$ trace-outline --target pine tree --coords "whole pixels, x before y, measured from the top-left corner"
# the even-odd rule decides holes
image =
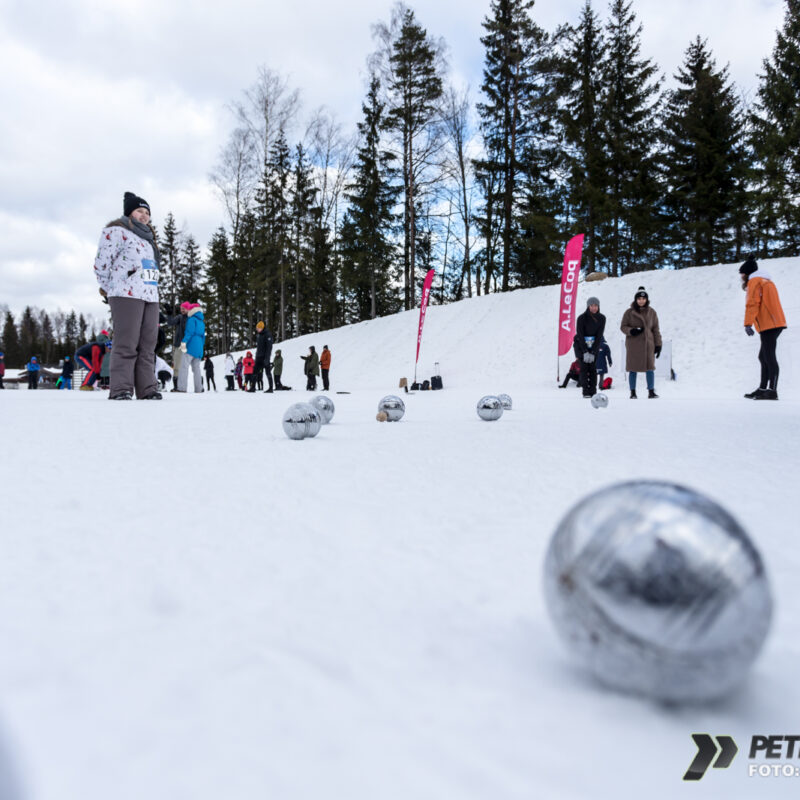
[[[65,322],[64,343],[65,355],[72,355],[78,347],[78,321],[74,309],[67,316]]]
[[[312,253],[312,232],[314,225],[314,206],[316,202],[316,190],[312,182],[311,171],[303,144],[296,145],[290,205],[291,228],[290,249],[290,261],[294,277],[294,335],[298,336],[308,331],[307,322],[309,301],[305,300],[304,295],[308,283]]]
[[[230,350],[232,346],[235,315],[234,305],[235,301],[235,277],[228,239],[225,229],[221,226],[213,235],[208,247],[206,282],[201,296],[204,304],[207,334],[207,338],[215,342],[217,352],[224,352]]]
[[[361,321],[394,312],[399,306],[392,286],[399,278],[394,247],[391,236],[395,221],[393,210],[398,191],[392,184],[392,154],[381,148],[381,131],[385,106],[380,99],[380,81],[374,74],[371,79],[366,99],[362,106],[363,119],[358,125],[360,141],[356,157],[353,182],[346,186],[346,197],[350,204],[344,219],[340,236],[343,280],[346,298],[353,304],[352,316],[347,321]]]
[[[12,365],[21,368],[25,362],[20,345],[18,332],[13,315],[10,311],[6,311],[2,336],[2,342],[0,349],[4,354],[4,358],[7,368]]]
[[[193,303],[198,298],[203,279],[203,264],[199,248],[193,236],[189,233],[184,239],[180,254],[180,280],[178,284],[178,296]]]
[[[686,266],[723,262],[735,253],[735,239],[732,222],[737,203],[740,202],[745,172],[741,116],[737,99],[728,81],[727,68],[718,71],[705,41],[697,37],[687,50],[684,63],[676,76],[678,88],[669,93],[663,128],[666,149],[665,162],[668,191],[665,205],[669,216],[670,235],[676,266]]]
[[[485,157],[475,163],[482,184],[493,187],[492,196],[487,198],[488,207],[483,215],[485,221],[496,214],[500,238],[500,264],[503,292],[510,288],[520,195],[520,175],[524,170],[523,153],[533,154],[536,140],[543,131],[539,127],[550,123],[539,107],[551,90],[542,67],[542,59],[547,56],[548,36],[530,17],[534,0],[492,0],[489,14],[482,23],[487,33],[480,39],[486,49],[482,88],[485,101],[478,104],[486,150]],[[494,259],[485,259],[485,286],[489,286]],[[495,232],[489,227],[486,231],[487,248]]]
[[[34,354],[41,358],[40,353],[41,349],[40,326],[36,319],[36,315],[33,309],[28,305],[24,311],[19,324],[19,340],[20,354],[26,363]]]
[[[180,234],[173,214],[169,212],[166,218],[161,236],[159,237],[160,257],[160,291],[162,302],[166,303],[170,310],[174,310],[176,305],[189,299],[179,294],[179,286],[181,279],[180,254]]]
[[[755,183],[757,246],[763,255],[795,256],[800,253],[800,114],[797,95],[800,90],[800,0],[786,0],[786,14],[782,29],[778,32],[771,58],[764,61],[754,112],[751,116],[751,143],[756,160]]]
[[[40,347],[43,364],[53,364],[55,359],[57,342],[55,337],[53,325],[49,315],[46,311],[42,311],[40,315],[40,322],[39,326],[40,334]]]
[[[560,82],[564,100],[561,108],[560,121],[565,143],[565,166],[568,177],[567,185],[570,210],[576,221],[575,233],[585,233],[584,259],[588,273],[598,269],[598,230],[606,214],[606,191],[609,165],[604,150],[602,105],[604,94],[602,65],[607,48],[599,20],[591,6],[590,0],[586,0],[578,26],[566,32],[565,48],[560,61]]]
[[[79,343],[82,344],[87,342],[87,336],[88,324],[82,312],[79,317],[78,323]]]
[[[607,48],[602,67],[604,88],[602,128],[608,174],[605,187],[607,213],[602,232],[600,254],[610,273],[617,275],[652,264],[648,259],[648,250],[656,244],[651,240],[660,224],[655,212],[661,189],[657,181],[658,169],[656,157],[658,128],[657,121],[660,85],[655,63],[640,56],[642,25],[637,23],[631,0],[613,0],[606,29]]]
[[[401,171],[403,191],[403,259],[404,301],[406,310],[416,305],[416,212],[418,201],[436,177],[430,174],[434,156],[441,148],[441,133],[438,121],[440,114],[439,103],[443,92],[441,44],[431,40],[427,32],[416,20],[414,11],[399,6],[396,34],[390,43],[390,52],[388,56],[386,85],[389,99],[386,116],[386,127],[397,135],[401,145]]]

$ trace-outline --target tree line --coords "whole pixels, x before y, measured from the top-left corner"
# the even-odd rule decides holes
[[[46,311],[28,306],[24,310],[17,321],[7,306],[1,305],[0,316],[2,323],[0,330],[0,349],[8,366],[21,368],[33,355],[37,356],[43,365],[55,365],[66,355],[72,356],[79,346],[94,339],[99,332],[104,329],[105,324],[96,320],[90,315],[77,314],[74,310],[67,313],[60,310],[51,313]]]
[[[431,303],[558,282],[565,243],[574,233],[585,233],[585,269],[619,276],[635,271],[736,261],[751,253],[763,258],[800,253],[800,114],[795,92],[800,83],[800,0],[785,0],[785,17],[752,99],[742,96],[703,38],[690,39],[670,87],[656,62],[642,53],[641,34],[633,0],[610,0],[604,20],[588,0],[577,19],[548,32],[535,22],[535,0],[491,0],[483,24],[483,79],[478,90],[455,86],[447,70],[447,43],[427,30],[412,8],[398,3],[389,20],[373,25],[375,48],[367,59],[368,77],[356,132],[350,136],[325,108],[303,117],[300,92],[280,73],[264,67],[232,107],[234,127],[209,177],[222,201],[226,217],[203,252],[193,236],[179,230],[171,213],[158,233],[162,257],[162,297],[168,306],[189,298],[205,305],[209,347],[214,353],[251,344],[254,322],[263,318],[277,340],[414,308],[427,270],[437,269]]]

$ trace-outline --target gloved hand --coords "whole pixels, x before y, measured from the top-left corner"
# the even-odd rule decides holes
[[[594,362],[595,358],[595,357],[592,353],[588,352],[583,354],[583,359],[584,363],[590,364]]]
[[[659,345],[655,347],[655,357],[659,359],[662,349],[662,347],[663,346]]]
[[[755,332],[754,331],[753,327],[749,325],[748,325],[746,326],[745,327],[745,331],[748,336],[753,336]]]
[[[186,342],[182,342],[180,348],[183,354],[184,352],[184,355],[187,351],[187,347]]]
[[[635,337],[641,334],[642,334],[644,329],[639,327],[635,327],[637,328],[632,328],[630,331],[630,335]]]

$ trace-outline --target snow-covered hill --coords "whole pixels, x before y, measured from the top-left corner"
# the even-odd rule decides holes
[[[745,401],[758,376],[757,342],[742,333],[743,299],[735,265],[639,275],[581,286],[579,302],[596,293],[613,331],[639,283],[645,283],[673,349],[678,382],[659,381],[660,399],[630,401],[624,388],[611,390],[608,410],[593,410],[576,389],[555,389],[557,286],[480,298],[428,311],[419,376],[439,360],[446,390],[406,395],[407,415],[398,425],[375,422],[376,401],[413,373],[416,312],[283,343],[287,382],[302,387],[300,354],[312,343],[332,348],[332,380],[337,415],[315,440],[291,441],[282,433],[281,412],[307,393],[168,395],[162,403],[108,403],[102,393],[0,391],[0,493],[0,800],[226,800],[347,798],[351,800],[478,800],[795,797],[798,779],[748,777],[750,736],[798,733],[800,637],[796,504],[800,426],[798,343],[793,326],[780,338],[781,398],[777,403]],[[764,554],[777,604],[773,629],[749,679],[730,697],[709,707],[670,709],[601,689],[565,654],[545,612],[541,576],[546,544],[564,513],[588,493],[614,482],[643,477],[681,482],[713,497],[740,520]],[[711,770],[698,785],[680,781],[696,751],[690,736],[697,732],[734,735],[741,751],[729,769]],[[798,259],[770,263],[791,327],[800,321]],[[474,404],[482,393],[511,392],[515,408],[494,424],[479,421]]]
[[[744,297],[736,264],[694,268],[677,271],[653,271],[579,285],[578,308],[583,311],[587,297],[596,295],[607,318],[607,336],[616,362],[611,374],[622,378],[622,337],[618,325],[638,286],[645,285],[653,307],[658,311],[663,338],[672,341],[673,365],[684,394],[721,396],[750,390],[758,383],[757,338],[749,339],[743,333]],[[513,389],[543,389],[552,387],[556,377],[557,326],[560,286],[551,286],[469,299],[455,304],[430,307],[426,319],[418,372],[420,379],[432,375],[437,360],[446,385],[453,388],[485,386],[490,391],[497,382]],[[333,353],[331,376],[338,388],[379,390],[396,387],[400,376],[413,377],[419,311],[413,311],[278,343],[283,353],[288,384],[304,387],[301,356],[313,343],[319,352],[326,343]],[[762,268],[772,275],[778,287],[789,324],[778,344],[782,390],[790,395],[800,379],[800,323],[800,284],[800,258],[761,261]],[[562,377],[574,355],[566,355],[561,362]],[[215,359],[219,376],[223,360]]]

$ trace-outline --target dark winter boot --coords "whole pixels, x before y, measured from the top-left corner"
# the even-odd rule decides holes
[[[654,389],[649,389],[648,392],[648,399],[656,399],[659,397],[656,393]]]
[[[761,391],[754,399],[759,400],[778,400],[777,391],[772,389],[766,389]]]
[[[758,388],[751,392],[744,395],[745,398],[750,399],[759,399],[762,394],[768,390],[765,389]]]
[[[631,390],[630,395],[630,399],[637,399],[637,395],[635,390]]]

